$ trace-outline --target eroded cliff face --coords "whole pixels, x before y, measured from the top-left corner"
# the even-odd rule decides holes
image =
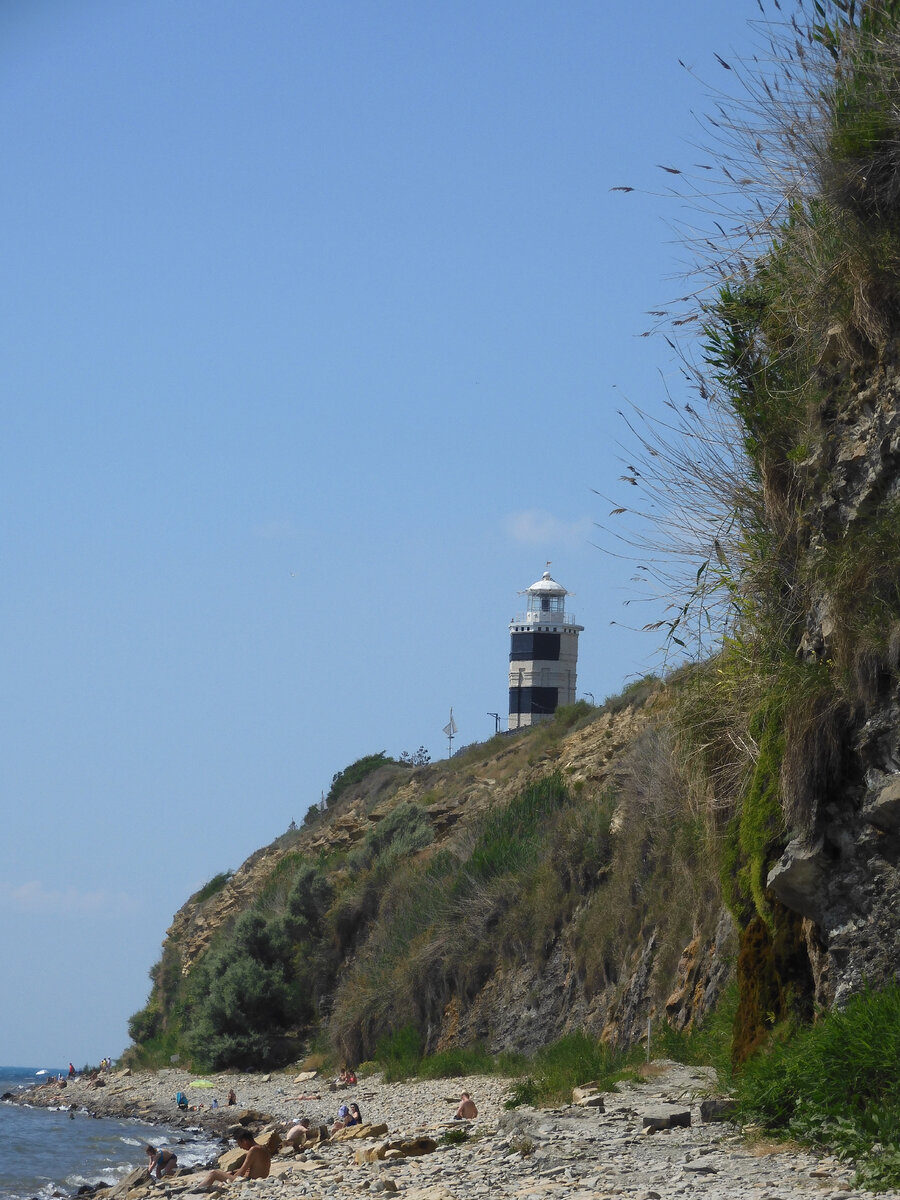
[[[669,842],[654,835],[654,826],[672,826],[673,810],[648,773],[650,759],[661,783],[672,768],[670,743],[661,744],[658,730],[666,725],[667,694],[659,688],[646,704],[601,714],[590,725],[551,740],[538,730],[498,739],[470,765],[454,760],[418,768],[383,766],[352,790],[312,828],[297,831],[254,853],[213,896],[183,905],[167,933],[166,953],[187,977],[216,937],[260,896],[285,858],[299,854],[340,863],[398,805],[414,803],[426,811],[435,836],[426,856],[446,850],[463,856],[485,814],[507,804],[531,784],[557,770],[578,796],[617,797],[610,854],[572,911],[561,912],[546,950],[540,954],[504,954],[478,986],[452,993],[439,1018],[423,1031],[430,1051],[480,1041],[492,1050],[531,1051],[569,1031],[583,1028],[621,1045],[645,1036],[648,1019],[666,1018],[681,1029],[700,1019],[713,1007],[733,972],[736,946],[733,923],[721,903],[714,859],[689,845],[682,881],[667,877],[674,867]],[[335,993],[341,990],[343,975],[365,944],[356,944],[337,980]]]
[[[894,616],[900,596],[900,531],[897,527],[900,495],[900,371],[894,362],[881,362],[858,385],[836,373],[829,385],[843,399],[835,414],[825,409],[816,449],[804,466],[816,485],[816,501],[810,512],[808,553],[815,562],[828,545],[866,550],[877,537],[884,543],[873,561],[857,556],[863,567],[852,582],[860,594],[851,614],[825,585],[811,607],[798,653],[807,662],[832,663],[849,620],[860,620],[856,609],[872,596],[871,633],[856,647],[850,667],[852,696],[839,728],[840,746],[829,773],[818,785],[810,821],[794,835],[767,878],[770,890],[789,908],[805,918],[805,939],[814,979],[816,1001],[823,1006],[839,1005],[867,983],[877,987],[898,976],[897,943],[900,911],[900,628]]]

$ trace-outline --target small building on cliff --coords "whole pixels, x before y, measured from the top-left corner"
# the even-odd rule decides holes
[[[541,578],[523,592],[527,599],[526,611],[513,617],[510,623],[509,686],[509,729],[513,730],[551,719],[558,706],[575,703],[578,636],[583,629],[565,607],[566,589],[545,571]]]

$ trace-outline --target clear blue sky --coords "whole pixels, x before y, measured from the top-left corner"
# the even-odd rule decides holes
[[[640,339],[648,310],[677,294],[681,254],[665,221],[678,215],[657,164],[690,160],[705,97],[677,58],[718,83],[715,56],[747,45],[756,0],[646,3],[376,0],[4,0],[0,6],[2,431],[0,457],[3,667],[0,947],[3,987],[0,1062],[45,1065],[120,1053],[171,916],[192,891],[301,819],[341,767],[371,751],[446,750],[441,731],[452,704],[462,745],[488,736],[507,701],[508,621],[548,559],[583,626],[578,688],[600,700],[654,665],[655,640],[619,629],[631,571],[591,545],[609,507],[591,491],[618,492],[624,396],[653,408],[679,376],[664,341]]]

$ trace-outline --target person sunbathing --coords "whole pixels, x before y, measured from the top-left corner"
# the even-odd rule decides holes
[[[331,1132],[334,1133],[350,1124],[350,1109],[345,1105],[341,1105],[338,1111],[337,1117],[334,1122],[331,1128]]]
[[[240,1168],[230,1171],[215,1169],[209,1172],[201,1186],[204,1189],[210,1188],[215,1182],[226,1182],[240,1178],[253,1179],[262,1179],[268,1177],[271,1165],[271,1153],[265,1146],[257,1144],[248,1130],[243,1129],[234,1134],[239,1149],[245,1150],[245,1157]]]
[[[454,1115],[454,1120],[471,1120],[476,1118],[478,1114],[477,1108],[469,1093],[464,1091],[461,1096],[461,1101]]]

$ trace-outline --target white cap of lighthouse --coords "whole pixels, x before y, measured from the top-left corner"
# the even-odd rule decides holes
[[[509,730],[551,719],[558,706],[575,703],[578,635],[583,629],[572,613],[566,612],[565,599],[569,592],[546,571],[539,580],[526,589],[527,607],[525,612],[514,616],[510,624],[509,687]]]

